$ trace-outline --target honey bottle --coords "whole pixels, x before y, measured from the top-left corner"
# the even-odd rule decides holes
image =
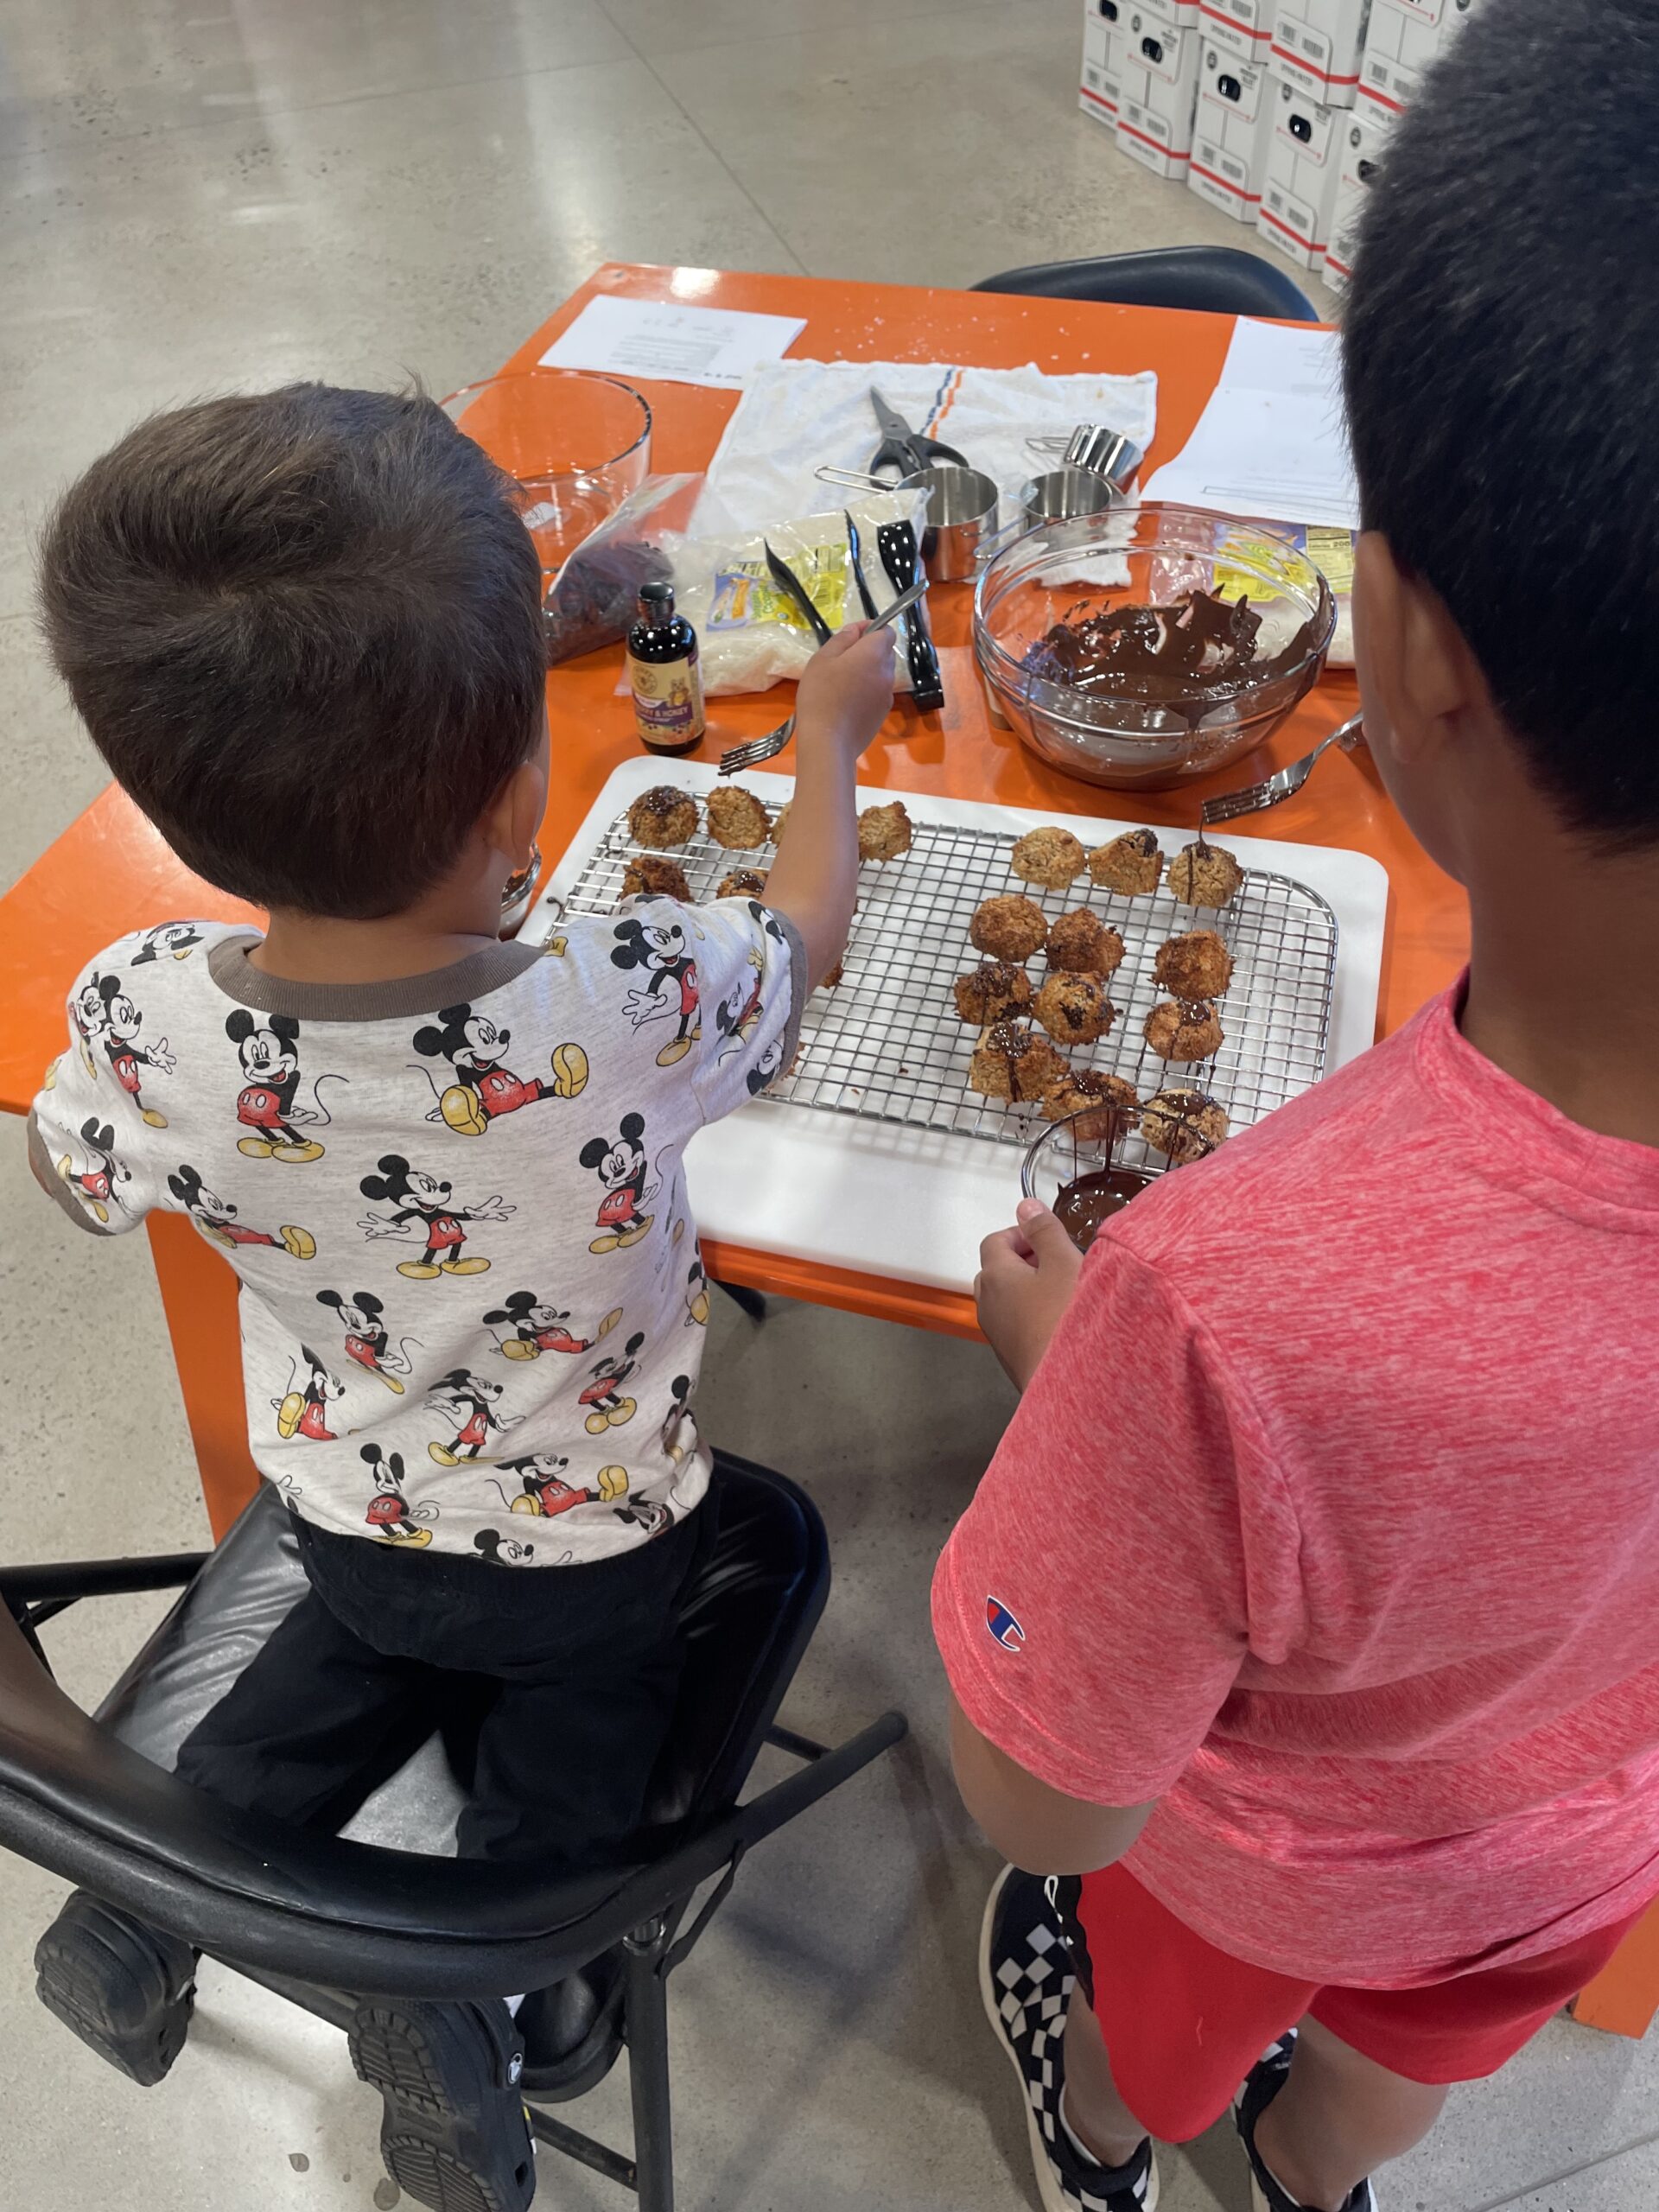
[[[639,588],[637,618],[626,638],[627,670],[639,735],[646,750],[663,755],[682,755],[696,750],[705,733],[705,717],[696,629],[684,617],[676,614],[673,584],[652,580]]]

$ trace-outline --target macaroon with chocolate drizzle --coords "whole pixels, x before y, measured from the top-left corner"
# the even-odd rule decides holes
[[[1020,1022],[1005,1018],[995,1022],[983,1033],[972,1055],[968,1088],[988,1097],[1027,1103],[1040,1099],[1046,1089],[1067,1073],[1067,1063],[1047,1039]]]
[[[1206,1059],[1221,1048],[1224,1034],[1216,1007],[1206,1001],[1171,1000],[1160,1001],[1147,1016],[1143,1033],[1152,1052],[1166,1062],[1188,1062]]]
[[[1207,1094],[1194,1089],[1173,1087],[1160,1090],[1144,1103],[1140,1125],[1141,1134],[1147,1144],[1179,1165],[1208,1155],[1227,1135],[1230,1124],[1225,1109]]]
[[[1218,909],[1229,904],[1244,880],[1244,873],[1231,853],[1224,848],[1209,844],[1200,832],[1197,839],[1170,861],[1167,875],[1168,887],[1177,900],[1192,906]]]
[[[1163,871],[1163,855],[1155,834],[1147,828],[1124,832],[1088,855],[1088,872],[1096,886],[1122,895],[1133,897],[1157,892]]]

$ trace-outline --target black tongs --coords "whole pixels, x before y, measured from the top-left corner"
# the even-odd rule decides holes
[[[775,583],[787,596],[805,620],[820,645],[829,642],[833,632],[828,622],[814,604],[794,570],[762,539],[769,571]]]
[[[920,605],[912,605],[904,616],[906,658],[916,708],[924,712],[941,709],[944,700],[939,661]],[[916,537],[910,522],[880,524],[877,531],[877,550],[886,575],[901,597],[918,581],[919,560]]]

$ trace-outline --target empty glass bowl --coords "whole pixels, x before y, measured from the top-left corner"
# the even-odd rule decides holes
[[[536,368],[464,387],[442,402],[451,420],[515,479],[519,487],[521,513],[537,545],[545,578],[555,575],[570,553],[643,482],[649,468],[652,410],[641,395],[620,379],[582,371]]]
[[[1293,543],[1259,524],[1236,522],[1205,511],[1150,504],[1037,527],[987,564],[976,590],[974,633],[977,662],[1008,720],[1033,753],[1082,780],[1122,789],[1164,788],[1208,774],[1243,755],[1270,735],[1319,677],[1335,625],[1335,600],[1323,575]],[[1261,620],[1257,659],[1289,657],[1272,672],[1243,681],[1230,693],[1147,701],[1039,675],[1033,662],[1050,629],[1127,606],[1167,607],[1197,589],[1234,601],[1243,596]]]

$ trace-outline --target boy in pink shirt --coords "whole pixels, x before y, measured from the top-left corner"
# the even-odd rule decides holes
[[[1549,0],[1508,0],[1478,16],[1405,118],[1371,199],[1345,321],[1346,387],[1365,518],[1354,606],[1367,734],[1380,774],[1415,835],[1470,895],[1473,950],[1468,975],[1375,1052],[1114,1217],[1084,1262],[1039,1207],[983,1248],[980,1315],[1023,1401],[937,1573],[934,1622],[953,1691],[956,1765],[966,1802],[1012,1862],[987,1908],[981,1974],[988,2012],[1025,2084],[1039,2189],[1051,2212],[1150,2212],[1158,2191],[1148,2136],[1191,2137],[1237,2101],[1257,2212],[1372,2212],[1370,2172],[1427,2133],[1452,2083],[1493,2073],[1601,1967],[1659,1888],[1659,1454],[1651,1420],[1659,1286],[1659,426],[1648,389],[1659,338],[1653,197],[1619,141],[1659,99],[1659,35],[1650,0],[1602,0],[1596,23],[1610,66],[1590,85],[1573,62],[1586,11]]]

